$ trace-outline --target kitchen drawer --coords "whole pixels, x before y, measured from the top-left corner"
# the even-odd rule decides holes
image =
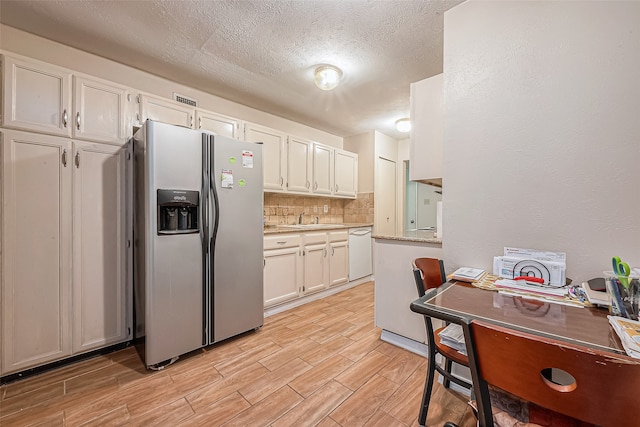
[[[337,231],[329,232],[329,242],[347,241],[348,239],[348,231],[346,230],[340,230],[342,231]]]
[[[285,248],[292,247],[296,247],[301,245],[302,240],[301,235],[297,234],[278,234],[280,235],[268,236],[264,237],[264,250]]]
[[[303,236],[304,244],[305,246],[309,245],[320,244],[326,244],[327,240],[327,233],[325,232],[316,232],[314,233],[305,233]]]

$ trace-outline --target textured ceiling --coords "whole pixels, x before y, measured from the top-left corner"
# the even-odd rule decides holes
[[[299,0],[295,1],[271,0],[215,1],[209,0],[149,1],[56,1],[0,0],[0,22],[137,68],[189,86],[341,136],[348,136],[371,130],[378,130],[397,139],[409,137],[394,130],[395,119],[409,116],[409,84],[442,72],[443,13],[463,0],[422,1],[418,0]],[[343,81],[337,89],[326,93],[313,85],[313,69],[324,62],[335,65],[343,70]]]

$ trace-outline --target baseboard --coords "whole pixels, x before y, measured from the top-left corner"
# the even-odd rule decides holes
[[[264,317],[268,317],[288,310],[326,297],[374,280],[373,274],[341,285],[332,286],[331,288],[318,292],[287,302],[268,308],[264,310]]]
[[[422,356],[427,357],[428,353],[428,347],[427,345],[383,329],[380,338],[381,340],[389,343]]]

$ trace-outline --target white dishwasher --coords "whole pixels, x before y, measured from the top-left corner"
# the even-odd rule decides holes
[[[371,237],[372,227],[363,227],[361,228],[351,228],[349,231],[349,280],[352,281],[372,274],[372,241]]]

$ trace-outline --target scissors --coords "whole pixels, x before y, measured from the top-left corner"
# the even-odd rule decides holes
[[[614,256],[612,259],[612,263],[614,272],[618,277],[618,278],[625,288],[628,288],[629,284],[629,276],[631,271],[628,263],[621,261],[620,257]]]

